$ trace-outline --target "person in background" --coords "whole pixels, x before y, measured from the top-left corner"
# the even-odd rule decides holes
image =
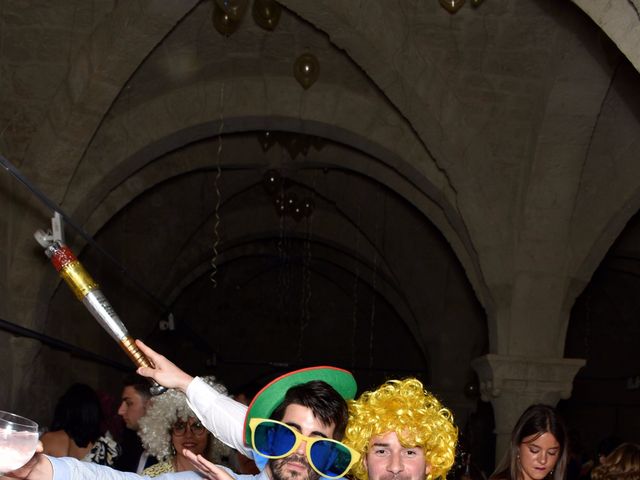
[[[623,443],[602,460],[601,464],[593,469],[591,473],[592,480],[640,480],[640,446],[632,443]]]
[[[623,443],[617,436],[608,436],[599,441],[596,448],[594,457],[588,460],[582,464],[580,474],[580,480],[591,480],[591,473],[594,468],[602,464],[605,458],[617,447]]]
[[[119,455],[119,447],[108,432],[101,436],[101,429],[102,413],[99,398],[95,391],[87,385],[76,383],[67,390],[59,400],[55,408],[54,417],[49,431],[41,437],[45,454],[57,457],[72,457],[81,460],[99,464],[112,466]]]
[[[568,453],[568,445],[566,427],[554,408],[547,405],[538,404],[528,407],[516,423],[512,432],[509,446],[504,458],[489,480],[564,480],[566,472]]]
[[[219,464],[227,464],[231,449],[223,444],[209,433],[196,417],[195,413],[188,406],[185,394],[175,389],[170,389],[161,395],[154,398],[146,413],[139,421],[139,429],[138,434],[146,451],[158,459],[159,463],[145,469],[142,473],[147,476],[154,477],[164,473],[195,470],[194,466],[183,454],[183,449],[187,448],[196,454],[202,455],[210,461]],[[223,385],[215,382],[215,377],[202,377],[204,381],[217,391],[223,394],[228,393]]]
[[[117,470],[140,473],[146,468],[158,462],[155,458],[145,451],[137,434],[139,427],[139,421],[145,414],[151,398],[148,382],[137,375],[130,375],[124,379],[124,386],[121,397],[121,403],[117,412],[122,418],[126,427],[124,431],[121,443],[122,451],[114,466]]]

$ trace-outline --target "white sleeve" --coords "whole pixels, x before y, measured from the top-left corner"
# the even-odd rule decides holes
[[[189,385],[186,392],[189,405],[202,423],[215,437],[225,444],[252,458],[254,457],[253,451],[244,445],[243,436],[244,422],[247,410],[246,406],[217,391],[197,376]]]
[[[142,476],[129,472],[124,472],[118,471],[106,466],[80,461],[73,458],[57,458],[45,456],[51,462],[53,469],[53,478],[50,480],[147,480],[151,477]],[[154,480],[203,480],[201,475],[195,472],[181,472],[179,473],[164,474],[154,478]]]

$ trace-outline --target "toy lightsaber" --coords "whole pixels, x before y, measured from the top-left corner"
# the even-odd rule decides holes
[[[139,349],[115,311],[100,289],[99,285],[95,282],[72,252],[69,247],[59,241],[55,241],[45,248],[45,253],[62,278],[72,290],[78,300],[80,300],[98,322],[121,347],[133,362],[139,367],[152,367],[151,363]],[[150,390],[153,395],[157,395],[167,390],[153,381]]]

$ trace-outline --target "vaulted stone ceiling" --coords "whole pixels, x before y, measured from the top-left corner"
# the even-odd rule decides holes
[[[363,387],[390,375],[419,374],[464,416],[476,406],[463,389],[473,378],[470,360],[484,354],[563,359],[571,308],[639,205],[638,51],[640,24],[633,3],[541,0],[487,0],[478,8],[464,7],[452,17],[434,1],[369,2],[283,0],[284,11],[275,31],[263,31],[247,14],[237,32],[226,38],[211,26],[213,1],[67,1],[61,2],[3,1],[0,14],[1,152],[91,234],[116,263],[68,229],[69,240],[132,331],[192,371],[211,370],[236,387],[277,371],[272,364],[334,363],[355,370]],[[124,363],[124,358],[55,276],[31,238],[34,229],[46,227],[50,214],[14,178],[0,176],[3,236],[0,317]],[[74,361],[72,370],[59,370],[67,355],[6,335],[5,365],[36,362],[42,368],[7,368],[7,405],[38,389],[52,398],[72,379],[91,378],[94,385],[117,387],[117,371],[90,362]],[[313,214],[302,219],[277,215],[263,176],[271,169],[288,180],[286,192],[314,200]],[[292,76],[293,62],[303,52],[313,53],[320,61],[320,79],[305,91]],[[280,142],[264,149],[263,132],[285,132],[289,141],[322,140],[295,157]],[[171,312],[175,318],[175,331],[158,328]],[[43,417],[51,406],[44,401],[32,414]],[[571,331],[583,332],[579,315]]]

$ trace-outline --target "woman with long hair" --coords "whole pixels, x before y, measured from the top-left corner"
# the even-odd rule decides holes
[[[517,422],[512,432],[508,449],[501,463],[489,480],[564,480],[567,463],[568,451],[566,427],[554,408],[547,405],[538,404],[528,407]]]

